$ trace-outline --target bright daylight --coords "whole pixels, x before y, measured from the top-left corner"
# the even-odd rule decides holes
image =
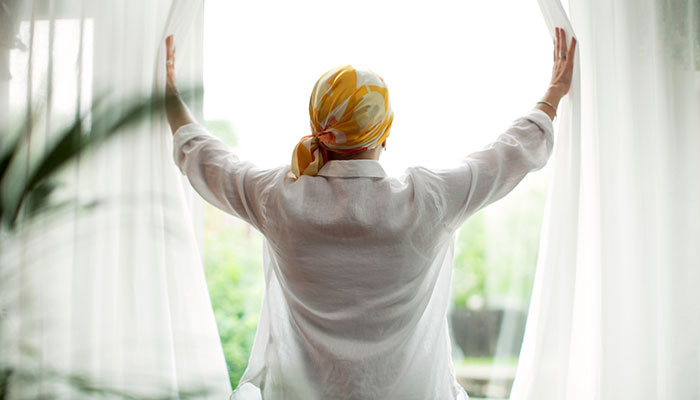
[[[267,168],[290,162],[291,150],[302,135],[310,134],[308,123],[309,94],[318,76],[334,66],[350,63],[376,70],[387,82],[395,117],[381,162],[387,173],[399,177],[408,166],[450,167],[494,140],[515,119],[529,110],[546,87],[551,74],[551,45],[536,3],[508,1],[509,14],[498,16],[502,4],[471,5],[443,0],[430,8],[417,4],[358,2],[349,11],[345,4],[316,2],[282,6],[270,14],[266,3],[209,2],[205,5],[204,46],[204,117],[210,128],[242,157]],[[450,305],[451,343],[456,375],[472,395],[507,398],[514,377],[534,274],[549,173],[548,169],[528,177],[506,198],[472,217],[462,228],[457,240]],[[237,384],[246,367],[257,324],[264,288],[260,233],[209,205],[204,211],[205,271],[233,386]],[[343,26],[355,26],[347,36],[319,35],[326,15],[335,15],[338,22],[324,28],[341,31]],[[369,8],[378,15],[389,16],[384,24],[374,24],[364,16]],[[298,46],[313,37],[313,45]],[[511,68],[515,59],[522,68]]]
[[[0,0],[0,400],[79,399],[182,400],[459,400],[700,399],[700,246],[700,49],[700,0],[587,0],[408,1],[339,1]]]

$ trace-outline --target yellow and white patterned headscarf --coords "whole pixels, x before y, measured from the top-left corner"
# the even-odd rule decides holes
[[[357,69],[348,64],[328,71],[316,82],[311,95],[309,106],[310,122],[312,134],[303,137],[294,149],[291,166],[292,171],[297,178],[303,175],[315,176],[328,159],[328,151],[349,155],[361,152],[381,145],[389,135],[393,117],[388,94],[388,89],[383,79],[373,71]]]

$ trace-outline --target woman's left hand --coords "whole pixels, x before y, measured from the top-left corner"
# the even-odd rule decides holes
[[[177,91],[175,73],[175,51],[174,38],[172,34],[166,38],[166,91]]]

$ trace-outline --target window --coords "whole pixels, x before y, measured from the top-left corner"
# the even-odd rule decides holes
[[[32,114],[31,134],[27,136],[27,155],[32,160],[36,160],[50,142],[79,116],[85,116],[93,100],[93,19],[57,18],[52,20],[46,19],[25,20],[18,24],[12,49],[0,49],[7,52],[7,70],[10,78],[0,86],[0,115],[8,115],[1,123],[8,123],[8,136],[19,133],[20,124],[24,124]],[[55,203],[76,197],[69,182],[83,188],[90,184],[77,179],[77,163],[58,174],[57,187],[52,196]],[[11,143],[8,137],[0,137],[0,150],[7,143]]]
[[[76,110],[87,110],[92,100],[92,55],[93,23],[91,19],[57,19],[52,22],[48,20],[23,21],[19,26],[17,38],[19,44],[10,50],[9,65],[10,77],[8,91],[8,103],[10,112],[19,115],[26,110],[29,87],[31,83],[30,99],[34,108],[45,112],[43,122],[50,121],[53,126],[46,129],[47,132],[70,123],[76,117]],[[15,117],[9,120],[23,120]],[[34,132],[43,132],[40,128]],[[60,53],[60,57],[52,56]],[[32,46],[31,56],[29,50]],[[31,69],[29,65],[31,59]]]
[[[379,72],[388,84],[395,117],[386,152],[380,161],[390,175],[400,175],[409,164],[443,168],[489,143],[515,119],[528,111],[545,91],[551,74],[551,42],[536,3],[519,1],[467,3],[443,0],[429,3],[355,1],[352,6],[319,1],[230,3],[222,0],[207,2],[205,11],[204,112],[210,129],[234,147],[238,155],[266,168],[288,163],[298,138],[308,133],[308,97],[317,78],[329,68],[347,63],[365,66]],[[453,280],[453,305],[450,312],[455,368],[459,380],[472,397],[506,398],[512,385],[532,285],[548,176],[547,168],[526,178],[510,195],[471,218],[459,232]],[[263,288],[260,236],[244,224],[209,207],[205,211],[205,262],[211,295],[234,387],[245,369],[256,326]]]

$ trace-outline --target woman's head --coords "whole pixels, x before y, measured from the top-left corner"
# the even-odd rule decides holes
[[[346,65],[332,69],[321,76],[314,86],[309,103],[311,134],[303,138],[295,148],[292,160],[292,170],[296,177],[303,175],[315,175],[328,159],[328,153],[332,152],[342,156],[348,156],[376,148],[384,143],[389,134],[393,118],[387,87],[382,78],[371,70],[358,69],[350,65]]]

